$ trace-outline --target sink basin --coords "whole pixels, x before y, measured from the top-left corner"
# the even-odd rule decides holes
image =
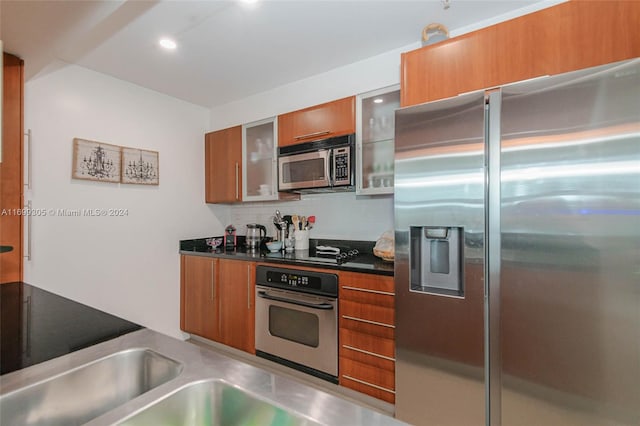
[[[239,425],[282,426],[305,425],[317,425],[317,423],[283,409],[251,395],[238,388],[217,380],[210,380],[190,384],[120,423],[117,425],[124,426],[136,426],[179,425],[183,426],[200,425],[219,425],[230,426]]]
[[[0,425],[77,425],[82,424],[178,376],[183,368],[181,364],[148,349],[132,349],[122,351],[63,373],[41,382],[17,390],[0,397]]]

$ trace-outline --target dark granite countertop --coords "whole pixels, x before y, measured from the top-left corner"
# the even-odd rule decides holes
[[[34,365],[137,330],[143,327],[120,318],[22,282],[0,284],[0,374],[4,374]]]
[[[319,239],[310,239],[309,250],[299,251],[294,251],[290,253],[280,252],[272,253],[264,248],[258,251],[247,250],[244,246],[242,238],[239,237],[239,242],[237,247],[231,250],[225,250],[224,248],[212,249],[207,243],[208,238],[185,240],[180,241],[180,254],[189,255],[198,255],[249,261],[313,267],[390,276],[394,276],[394,263],[385,261],[373,255],[374,242]],[[319,245],[338,247],[347,247],[351,249],[358,249],[360,253],[354,260],[343,263],[339,265],[331,260],[320,260],[316,258],[315,249]]]

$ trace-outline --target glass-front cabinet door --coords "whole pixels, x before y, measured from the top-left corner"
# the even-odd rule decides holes
[[[242,139],[243,171],[243,201],[278,200],[277,185],[277,122],[276,117],[266,119],[243,125]]]
[[[388,194],[393,193],[394,159],[394,127],[395,112],[400,106],[400,93],[399,84],[358,95],[356,99],[356,136],[357,154],[356,181],[356,193],[361,195]]]

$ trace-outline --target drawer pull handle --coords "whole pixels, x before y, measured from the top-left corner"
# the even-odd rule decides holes
[[[390,357],[372,352],[357,348],[347,345],[343,345],[342,344],[343,348],[355,351],[387,360],[395,362],[395,358]]]
[[[342,286],[342,288],[348,290],[359,291],[369,293],[385,295],[391,296],[395,296],[395,293],[376,290],[366,289],[356,287],[346,286]]]
[[[395,329],[395,326],[393,325],[388,324],[369,320],[343,315],[342,318],[345,319],[350,320],[367,323],[370,324],[382,326]]]
[[[384,387],[380,386],[358,379],[352,377],[347,375],[342,375],[342,377],[371,387],[390,393],[395,395],[395,391]]]
[[[320,132],[315,132],[307,134],[297,136],[293,137],[297,140],[304,139],[312,137],[319,136],[327,135],[332,132],[328,131],[318,131]]]

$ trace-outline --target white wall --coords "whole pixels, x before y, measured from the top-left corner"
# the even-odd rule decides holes
[[[219,129],[254,121],[294,110],[396,84],[400,82],[400,53],[420,47],[416,44],[398,49],[355,63],[234,102],[212,110],[211,117],[211,129]],[[231,210],[231,221],[242,235],[245,231],[244,224],[257,222],[266,226],[270,225],[276,208],[284,214],[316,215],[317,223],[311,233],[311,238],[331,238],[375,241],[385,230],[393,228],[393,196],[357,197],[351,194],[331,194],[305,195],[300,201],[281,203],[253,203],[249,205],[233,206]],[[276,230],[271,226],[270,235]]]
[[[421,47],[418,34],[415,43],[370,58],[261,93],[212,109],[211,114],[211,131],[258,120],[318,104],[396,84],[400,81],[400,54]],[[389,196],[367,197],[356,197],[352,194],[323,194],[315,196],[304,196],[300,202],[279,203],[234,206],[231,211],[231,220],[241,233],[245,232],[244,224],[254,222],[269,226],[276,207],[285,214],[316,214],[319,223],[312,231],[312,238],[323,238],[376,240],[384,230],[393,228],[393,198]],[[452,29],[449,34],[453,37],[548,7],[566,0],[545,0],[511,12],[461,28]]]
[[[47,209],[47,216],[32,218],[32,260],[25,262],[25,281],[56,293],[90,305],[175,337],[183,337],[179,329],[179,240],[221,234],[228,217],[228,207],[204,205],[203,135],[209,127],[209,110],[76,66],[64,66],[57,70],[25,84],[25,127],[33,132],[33,188],[25,194],[25,200],[32,200],[34,209]],[[160,186],[114,184],[71,179],[72,141],[76,137],[119,145],[159,151]],[[119,208],[129,211],[125,217],[63,217],[51,215],[49,209]]]

